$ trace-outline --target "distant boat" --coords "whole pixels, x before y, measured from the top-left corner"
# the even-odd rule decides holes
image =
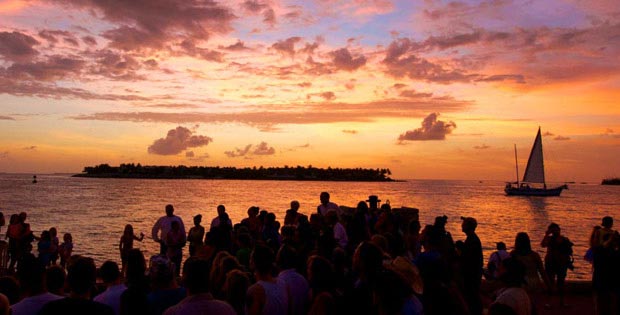
[[[620,178],[616,177],[617,178],[607,178],[602,180],[601,185],[620,185]]]
[[[507,195],[528,196],[559,196],[563,189],[568,189],[567,184],[552,188],[547,188],[545,180],[543,157],[542,139],[540,127],[539,128],[528,161],[522,182],[519,182],[518,167],[516,145],[515,146],[515,160],[517,176],[517,182],[507,182],[504,190]],[[530,184],[535,184],[538,186],[542,183],[542,187],[531,187]]]
[[[33,175],[33,178],[32,183],[35,184],[37,183],[37,176],[35,175]]]

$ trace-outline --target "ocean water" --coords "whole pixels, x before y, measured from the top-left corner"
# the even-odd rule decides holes
[[[479,221],[477,232],[483,244],[485,260],[491,253],[497,241],[504,241],[511,249],[517,232],[526,231],[530,236],[534,249],[544,256],[540,243],[549,222],[557,222],[562,228],[562,233],[575,243],[575,270],[569,273],[570,279],[589,279],[591,268],[583,259],[592,227],[598,224],[603,216],[610,215],[620,220],[620,186],[609,186],[578,184],[572,185],[559,197],[508,197],[503,194],[504,183],[493,181],[413,180],[403,182],[382,182],[376,183],[350,182],[200,180],[155,180],[75,178],[65,175],[38,175],[38,184],[31,184],[31,175],[2,174],[0,178],[0,209],[8,221],[10,214],[25,211],[32,229],[37,234],[53,226],[58,229],[60,239],[65,232],[70,232],[74,240],[74,253],[91,256],[99,263],[108,260],[120,261],[118,246],[125,224],[132,224],[137,235],[142,231],[146,236],[143,242],[135,242],[135,246],[145,251],[147,258],[158,251],[158,246],[150,237],[151,228],[157,219],[164,214],[164,206],[172,203],[175,207],[175,213],[183,218],[187,231],[193,225],[192,217],[197,214],[203,214],[203,225],[208,229],[218,204],[224,204],[234,224],[245,217],[248,207],[254,205],[272,212],[282,221],[291,200],[298,200],[301,204],[300,212],[307,214],[315,212],[321,190],[330,192],[333,202],[352,207],[372,194],[395,207],[405,206],[419,208],[421,224],[431,224],[437,215],[449,216],[447,228],[456,240],[464,240],[465,236],[460,230],[460,216],[473,216]],[[4,226],[1,232],[3,237],[6,230]]]

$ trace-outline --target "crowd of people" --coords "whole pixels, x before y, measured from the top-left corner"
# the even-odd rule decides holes
[[[387,203],[381,205],[377,196],[371,196],[350,210],[331,202],[328,192],[322,192],[319,206],[309,216],[300,212],[300,202],[292,201],[281,224],[275,214],[253,206],[248,209],[246,218],[237,223],[232,222],[224,205],[219,205],[208,230],[202,225],[202,214],[193,217],[193,225],[187,232],[182,219],[174,214],[174,205],[165,205],[165,215],[158,219],[152,229],[151,238],[159,244],[159,253],[147,259],[141,250],[134,247],[134,241],[143,241],[145,234],[136,235],[131,225],[126,225],[119,242],[121,265],[107,260],[97,269],[92,258],[72,254],[72,234],[65,234],[60,244],[55,227],[34,236],[26,219],[26,213],[12,216],[5,235],[8,240],[9,274],[0,278],[0,314],[82,314],[273,314],[277,315],[300,314],[510,314],[525,315],[536,314],[536,305],[545,303],[547,308],[568,307],[564,298],[565,278],[573,263],[572,243],[555,222],[550,224],[539,245],[548,251],[543,259],[533,248],[529,234],[517,232],[511,252],[501,241],[484,266],[482,244],[476,233],[477,219],[470,217],[461,217],[462,240],[456,241],[446,227],[448,217],[439,215],[432,224],[422,225],[417,216],[393,211]],[[618,314],[618,296],[620,292],[620,236],[613,228],[613,218],[605,217],[600,226],[594,227],[586,259],[593,265],[593,287],[597,314]],[[551,304],[550,294],[559,296],[559,304]],[[189,248],[189,257],[182,262],[184,247]]]

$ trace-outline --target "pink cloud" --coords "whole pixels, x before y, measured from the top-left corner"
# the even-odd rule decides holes
[[[241,148],[236,148],[233,150],[223,152],[226,156],[231,158],[242,157],[248,158],[251,155],[257,155],[261,156],[270,155],[274,155],[276,152],[275,148],[268,145],[264,140],[257,145],[248,144],[244,148],[240,149]]]
[[[199,58],[204,60],[216,62],[224,62],[224,54],[218,51],[202,48],[196,47],[195,42],[189,39],[185,39],[181,44],[181,46],[184,50],[185,54]]]
[[[275,148],[273,147],[271,147],[264,141],[257,145],[252,154],[255,155],[274,155],[275,153]]]
[[[180,126],[175,129],[169,130],[166,137],[154,141],[153,144],[148,147],[148,154],[165,155],[176,155],[189,148],[205,146],[214,140],[209,137],[201,135],[193,135],[193,133],[190,129]]]
[[[365,65],[367,60],[363,55],[355,58],[353,57],[347,48],[341,48],[330,53],[333,59],[332,60],[335,67],[342,70],[349,71],[353,71]]]
[[[300,37],[290,37],[285,40],[281,40],[273,44],[271,47],[277,51],[285,55],[294,56],[296,52],[295,49],[295,44],[301,41],[303,39]]]
[[[145,48],[162,48],[166,42],[182,37],[204,40],[208,39],[211,33],[225,33],[231,30],[230,22],[236,17],[230,9],[212,1],[192,0],[172,0],[168,1],[160,0],[153,1],[149,0],[115,1],[76,0],[47,0],[51,2],[63,5],[67,7],[85,10],[93,10],[99,12],[104,19],[122,26],[106,32],[104,36],[112,41],[111,47],[127,50],[139,50]]]
[[[440,113],[430,113],[423,121],[421,127],[410,131],[407,131],[398,138],[399,142],[408,141],[415,141],[438,140],[445,140],[447,134],[450,134],[455,127],[456,129],[456,125],[453,121],[445,122],[437,119]]]
[[[246,156],[249,152],[252,146],[252,144],[249,144],[242,149],[236,148],[234,150],[228,151],[224,151],[225,155],[231,158],[240,157]]]
[[[245,46],[244,42],[240,40],[237,40],[237,42],[228,46],[221,46],[221,45],[217,48],[231,51],[238,51],[251,50],[249,47]]]
[[[66,79],[72,77],[77,77],[82,72],[85,62],[83,59],[75,57],[69,57],[57,55],[54,55],[42,61],[25,63],[15,63],[6,69],[7,75],[12,78],[27,79],[31,79],[43,81],[50,81],[62,79]]]
[[[7,60],[18,62],[29,61],[38,55],[38,51],[32,48],[40,43],[37,40],[30,36],[20,32],[14,31],[12,32],[0,32],[0,56]]]

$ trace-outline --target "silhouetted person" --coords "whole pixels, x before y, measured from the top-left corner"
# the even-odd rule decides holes
[[[147,295],[147,299],[149,306],[149,313],[152,315],[158,315],[163,313],[168,308],[180,302],[186,295],[186,289],[178,286],[175,280],[175,266],[166,256],[156,255],[150,258],[149,274],[152,291]]]
[[[17,275],[24,298],[19,302],[13,305],[12,306],[12,314],[15,315],[38,314],[38,313],[46,303],[63,298],[62,296],[50,293],[45,290],[44,283],[45,267],[42,262],[29,253],[23,256],[17,268]]]
[[[133,248],[134,239],[135,240],[142,242],[144,235],[143,233],[140,233],[140,237],[138,237],[134,234],[134,230],[132,224],[127,224],[124,229],[123,235],[121,237],[119,243],[119,248],[121,259],[122,265],[122,269],[123,275],[126,269],[127,257],[128,254]]]
[[[551,284],[556,283],[557,288],[560,299],[560,305],[564,307],[564,285],[568,267],[572,268],[572,249],[573,243],[567,238],[561,235],[561,229],[557,223],[551,223],[546,231],[545,236],[541,242],[542,248],[547,248],[547,252],[545,256],[545,268],[548,277]]]
[[[250,206],[247,211],[248,217],[243,219],[240,223],[247,227],[250,234],[255,241],[261,239],[262,227],[263,224],[260,218],[258,217],[259,213],[259,208],[255,206]]]
[[[487,277],[492,280],[493,279],[497,279],[499,275],[499,268],[503,260],[509,258],[510,256],[506,249],[506,244],[503,242],[497,242],[496,245],[496,250],[489,257],[487,265],[488,273]]]
[[[64,296],[64,289],[66,278],[66,273],[64,268],[57,265],[55,265],[48,268],[45,273],[45,282],[46,290],[50,293],[60,296]]]
[[[533,305],[537,304],[541,297],[540,296],[544,288],[545,287],[549,288],[549,281],[540,255],[531,249],[531,242],[528,234],[524,232],[518,232],[515,238],[514,249],[510,252],[511,257],[519,261],[525,268],[525,283],[523,286],[530,296]]]
[[[106,315],[113,315],[114,311],[108,306],[97,302],[91,301],[91,291],[95,285],[96,275],[96,268],[94,262],[91,258],[83,257],[78,257],[69,264],[67,280],[70,292],[69,297],[47,303],[40,312],[41,315],[71,314]]]
[[[179,277],[180,273],[182,256],[182,249],[186,243],[186,237],[185,232],[180,229],[180,224],[176,221],[171,222],[171,229],[168,233],[166,237],[167,251],[167,257],[174,263],[174,267],[175,275]]]
[[[290,209],[286,211],[284,222],[284,225],[292,225],[297,226],[298,224],[299,217],[304,215],[298,212],[299,208],[300,208],[300,204],[298,201],[294,200],[290,202]]]
[[[160,243],[160,255],[166,255],[167,251],[166,237],[171,229],[172,222],[175,221],[179,223],[180,230],[185,236],[186,232],[182,219],[179,217],[174,215],[174,208],[171,204],[167,204],[165,208],[166,216],[160,217],[153,227],[152,230],[152,237],[154,241]]]
[[[218,205],[217,208],[217,213],[218,215],[212,220],[210,228],[211,229],[215,228],[220,226],[221,223],[227,223],[231,225],[232,227],[232,223],[229,218],[226,212],[225,206],[223,205]],[[226,214],[226,216],[223,215]]]
[[[4,295],[5,294],[0,293],[0,315],[9,315],[11,310],[8,298]]]
[[[297,252],[291,246],[283,245],[278,252],[276,261],[280,271],[277,280],[279,284],[286,288],[288,299],[289,314],[302,314],[306,313],[306,306],[308,302],[308,295],[309,285],[307,280],[300,274],[296,270],[299,264],[299,258]]]
[[[233,308],[228,304],[222,301],[214,299],[209,292],[209,271],[211,267],[208,261],[195,257],[191,257],[185,261],[183,269],[183,282],[188,292],[187,297],[176,305],[171,307],[164,312],[164,315],[206,314],[211,314],[234,315],[236,314]]]
[[[127,266],[125,279],[126,281],[127,289],[121,295],[121,314],[127,315],[148,314],[148,308],[147,295],[149,291],[149,286],[145,275],[146,269],[146,263],[143,253],[138,249],[132,249],[129,253],[127,259]]]
[[[507,258],[502,261],[498,267],[498,278],[502,286],[496,293],[497,296],[491,307],[496,309],[501,307],[495,305],[501,305],[509,308],[508,312],[512,312],[516,315],[532,315],[532,304],[527,292],[522,287],[525,280],[525,266],[517,260],[513,258]]]
[[[190,256],[194,256],[197,248],[203,244],[203,240],[205,233],[205,228],[201,225],[202,215],[199,214],[193,217],[194,225],[188,232],[187,240],[189,243],[189,252]]]
[[[127,288],[125,284],[121,283],[121,273],[118,264],[112,261],[105,261],[100,269],[100,275],[106,287],[105,291],[96,296],[93,300],[111,307],[116,315],[120,315],[120,309],[121,295]]]
[[[268,247],[261,245],[256,245],[251,256],[251,266],[253,266],[256,283],[249,287],[247,293],[247,309],[248,315],[260,315],[264,314],[275,315],[284,315],[288,314],[288,299],[286,289],[282,285],[277,283],[276,279],[272,275],[274,259],[273,251]]]
[[[341,211],[341,210],[338,206],[338,205],[330,201],[330,194],[327,192],[321,192],[320,197],[320,204],[317,208],[317,212],[323,216],[325,216],[328,212],[333,211],[335,211],[339,216]]]
[[[478,315],[482,314],[482,302],[480,296],[480,288],[482,275],[483,261],[482,245],[475,231],[477,227],[477,222],[474,218],[468,217],[462,217],[462,230],[467,236],[461,254],[461,268],[463,279],[463,295],[467,302],[472,315]]]
[[[379,205],[381,201],[382,200],[379,200],[378,196],[374,195],[370,195],[366,201],[367,203],[368,201],[369,208],[371,211],[380,209],[379,208]]]
[[[232,306],[235,311],[237,315],[246,315],[245,306],[246,294],[247,290],[250,285],[250,281],[247,273],[240,270],[233,270],[227,273],[225,283],[223,288],[226,298],[225,300]]]
[[[309,258],[307,264],[307,274],[310,290],[310,308],[308,314],[313,315],[334,315],[338,314],[335,290],[335,285],[334,281],[335,277],[334,268],[329,260],[321,256],[314,255]]]

